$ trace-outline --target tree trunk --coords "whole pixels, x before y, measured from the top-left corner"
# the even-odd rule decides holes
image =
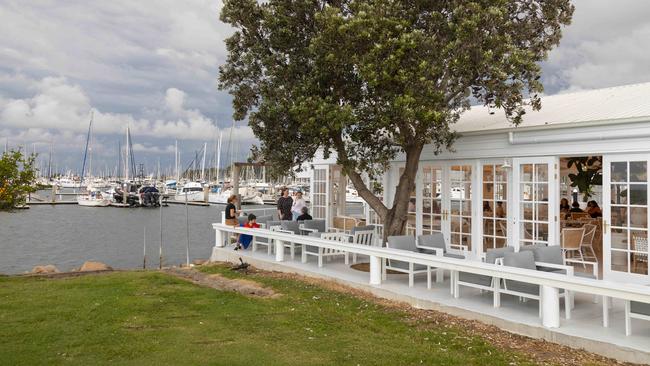
[[[415,180],[418,169],[420,156],[424,145],[415,145],[406,150],[406,162],[404,170],[400,177],[399,184],[397,185],[393,201],[393,205],[386,213],[385,217],[382,218],[384,223],[384,242],[390,236],[403,235],[405,230],[408,219],[408,209],[410,196],[411,192],[415,190]]]

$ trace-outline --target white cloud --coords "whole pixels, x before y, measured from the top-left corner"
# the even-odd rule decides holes
[[[165,101],[167,106],[172,112],[176,114],[180,113],[183,109],[185,101],[186,93],[178,89],[174,88],[170,88],[166,90]]]
[[[63,77],[54,78],[47,77],[37,83],[36,94],[31,97],[22,99],[0,99],[0,126],[10,128],[33,129],[51,129],[81,133],[87,130],[91,110],[94,110],[94,133],[99,134],[118,134],[123,132],[127,125],[131,127],[132,135],[163,139],[196,140],[203,141],[213,139],[221,130],[212,119],[205,116],[198,109],[185,109],[186,93],[176,88],[169,88],[166,93],[164,104],[152,110],[152,114],[167,115],[172,112],[174,119],[153,119],[137,118],[130,114],[105,112],[93,108],[87,96],[79,85],[71,84]],[[254,138],[249,127],[236,127],[234,135],[237,139],[250,140]]]
[[[647,16],[650,12],[650,1],[622,0],[614,2],[607,0],[573,0],[576,7],[572,24],[564,30],[563,38],[559,47],[550,53],[548,62],[544,64],[545,75],[543,80],[547,90],[551,94],[559,92],[599,88],[650,81],[650,55],[647,51],[647,46],[650,42],[650,25],[647,21]]]

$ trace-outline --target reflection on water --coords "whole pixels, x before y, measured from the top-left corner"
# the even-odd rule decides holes
[[[160,209],[144,208],[93,208],[74,205],[34,206],[27,210],[18,210],[12,213],[0,213],[0,273],[19,273],[31,270],[33,266],[41,264],[55,264],[62,272],[80,266],[85,260],[96,260],[104,262],[116,268],[142,268],[144,228],[147,232],[147,252],[148,266],[158,267],[160,236]],[[190,250],[190,259],[208,258],[214,243],[214,235],[210,224],[220,220],[223,205],[206,207],[189,206]],[[179,264],[185,262],[186,244],[186,230],[185,205],[171,205],[163,208],[163,255],[165,264]]]

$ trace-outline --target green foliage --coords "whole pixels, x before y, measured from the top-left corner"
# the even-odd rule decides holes
[[[571,187],[577,187],[582,194],[583,192],[583,200],[586,201],[593,195],[593,186],[602,186],[602,156],[588,156],[586,157],[578,157],[570,158],[567,162],[567,168],[572,168],[574,165],[578,174],[570,173],[568,176],[571,181]]]
[[[302,162],[310,160],[319,149],[336,152],[338,161],[366,202],[374,194],[363,186],[361,176],[366,174],[372,178],[384,171],[389,161],[401,154],[406,155],[406,166],[396,194],[406,197],[412,188],[419,158],[424,146],[430,143],[435,154],[450,147],[456,137],[452,126],[473,101],[504,109],[508,119],[515,124],[521,123],[526,103],[538,110],[541,105],[538,93],[542,92],[540,63],[560,40],[562,26],[570,23],[573,7],[568,0],[454,0],[450,1],[336,0],[225,0],[220,19],[235,28],[235,33],[225,41],[229,53],[226,64],[220,68],[220,87],[233,95],[234,116],[238,121],[246,119],[261,143],[256,152],[278,172],[285,172]],[[383,217],[387,210],[378,199],[368,202]],[[401,211],[406,212],[406,204],[402,204]],[[403,200],[396,196],[395,205]]]
[[[153,272],[119,272],[110,274],[61,279],[17,278],[0,278],[0,320],[2,324],[0,335],[0,363],[4,365],[326,365],[530,365],[527,356],[495,348],[479,337],[468,335],[452,324],[439,324],[423,319],[416,325],[405,321],[407,314],[401,310],[389,310],[371,302],[304,282],[253,275],[245,276],[250,280],[258,281],[283,294],[276,298],[246,297],[237,293],[198,286],[165,274]],[[227,269],[213,267],[206,270],[234,277],[242,277]]]
[[[12,150],[2,154],[0,158],[0,210],[10,210],[25,203],[28,194],[35,191],[34,183],[36,178],[36,169],[34,166],[36,155],[31,155],[27,158],[19,151]]]

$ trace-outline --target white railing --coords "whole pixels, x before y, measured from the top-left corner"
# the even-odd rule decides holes
[[[276,261],[284,261],[284,242],[326,248],[370,256],[370,285],[381,285],[381,277],[382,259],[388,259],[423,265],[434,268],[448,270],[455,274],[462,272],[488,276],[508,280],[519,281],[542,286],[542,294],[541,305],[543,309],[543,325],[549,327],[559,327],[559,289],[595,295],[603,297],[603,309],[607,312],[608,298],[612,298],[645,303],[650,303],[650,287],[639,285],[570,276],[563,274],[532,270],[486,263],[474,260],[459,259],[395,249],[330,241],[318,238],[291,234],[263,229],[252,229],[228,226],[223,224],[216,223],[212,225],[215,230],[215,242],[217,247],[224,246],[225,232],[238,233],[267,238],[275,241],[276,252],[275,257]],[[604,326],[608,324],[608,314],[604,312]]]

